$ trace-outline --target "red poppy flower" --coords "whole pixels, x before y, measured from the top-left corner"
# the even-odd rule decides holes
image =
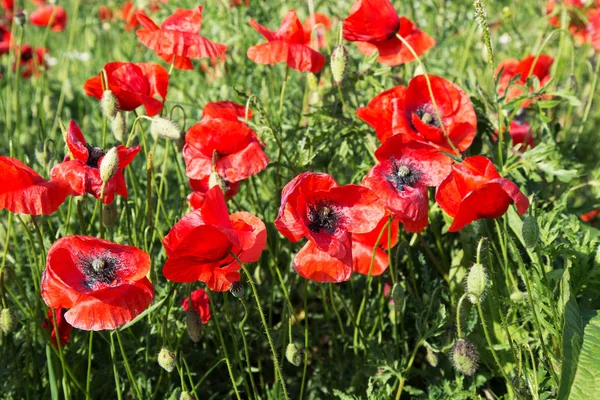
[[[58,347],[57,336],[60,340],[60,346],[62,347],[68,343],[71,334],[72,326],[66,320],[64,316],[67,311],[65,308],[59,308],[54,310],[54,313],[52,308],[49,308],[47,314],[47,318],[44,322],[43,329],[49,330],[51,331],[50,335],[52,344],[56,347]],[[54,314],[56,315],[56,328],[58,328],[58,336],[54,325]]]
[[[236,254],[242,263],[257,262],[266,245],[266,227],[260,219],[247,212],[237,212],[229,215],[223,194],[219,187],[213,187],[206,194],[203,206],[184,216],[162,241],[168,258],[163,268],[163,274],[167,279],[178,282],[204,281],[211,290],[220,291],[227,291],[232,283],[240,280],[239,270],[242,268],[230,253]]]
[[[38,7],[35,11],[31,13],[30,18],[31,24],[38,26],[45,27],[50,25],[52,31],[62,31],[65,29],[67,21],[67,15],[63,7],[59,6],[48,5]]]
[[[143,44],[154,51],[160,57],[168,63],[174,63],[174,68],[185,70],[193,70],[193,65],[191,59],[196,59],[219,56],[226,51],[227,45],[215,43],[203,37],[198,35],[202,24],[202,5],[190,10],[178,9],[158,27],[143,11],[137,12],[137,17],[143,29],[136,31],[137,36]]]
[[[11,35],[10,30],[5,27],[2,25],[0,25],[0,55],[9,53],[11,46]]]
[[[66,185],[59,181],[53,180],[49,182],[43,178],[32,169],[17,159],[0,156],[0,209],[6,209],[14,213],[19,213],[32,215],[51,214],[56,211],[70,193],[70,188]]]
[[[189,179],[190,186],[193,191],[188,197],[188,201],[192,209],[197,209],[201,207],[204,202],[206,193],[209,189],[209,175],[201,180]],[[228,200],[237,194],[240,188],[240,183],[238,182],[233,183],[226,181],[228,180],[223,179],[225,187],[225,191],[224,195],[226,200]]]
[[[404,144],[400,135],[396,135],[389,138],[375,153],[379,163],[372,168],[363,181],[363,185],[373,190],[394,216],[398,218],[404,225],[405,230],[409,232],[420,232],[427,226],[429,206],[428,195],[428,187],[438,186],[451,170],[452,160],[437,149],[428,145],[416,142]]]
[[[589,41],[589,33],[587,30],[587,21],[581,17],[584,13],[583,10],[588,2],[584,0],[563,0],[559,2],[552,0],[546,2],[546,15],[550,15],[549,24],[556,28],[561,28],[560,13],[560,9],[557,8],[557,5],[561,5],[566,8],[568,19],[568,28],[575,40],[576,44],[580,45]]]
[[[5,12],[9,14],[13,11],[14,7],[14,0],[0,0],[0,5],[5,11]]]
[[[21,70],[21,76],[24,78],[29,78],[33,76],[39,76],[42,70],[47,68],[47,64],[45,61],[45,55],[50,52],[45,48],[40,47],[35,49],[28,45],[21,46],[20,61],[19,65]],[[13,70],[16,71],[18,66],[16,60],[13,64]]]
[[[44,301],[50,308],[69,308],[64,316],[65,320],[74,327],[85,330],[96,330],[115,329],[129,322],[149,306],[154,296],[154,289],[151,283],[146,277],[150,269],[150,258],[147,253],[135,247],[116,244],[105,240],[84,236],[71,236],[60,239],[52,245],[48,253],[46,267],[42,276],[41,290]]]
[[[364,234],[352,234],[353,271],[365,275],[371,274],[373,276],[377,276],[383,274],[389,265],[389,257],[387,251],[388,247],[392,248],[397,244],[398,240],[399,222],[394,219],[391,223],[391,232],[387,232],[389,228],[386,225],[389,216],[384,216],[376,227],[371,232]],[[375,248],[375,258],[373,260],[373,253]],[[371,266],[372,259],[374,264]],[[388,241],[388,235],[391,240]]]
[[[259,172],[265,168],[269,161],[255,132],[247,125],[237,118],[245,116],[245,107],[229,102],[220,102],[216,103],[208,103],[204,110],[202,120],[188,129],[185,138],[186,144],[183,150],[187,176],[193,179],[201,180],[209,176],[212,171],[213,152],[217,152],[216,172],[230,183],[234,183],[247,178]]]
[[[199,289],[192,292],[190,296],[192,305],[191,309],[199,314],[202,320],[202,324],[207,324],[211,317],[210,306],[210,300],[208,295],[203,289]],[[189,296],[183,299],[181,304],[182,308],[186,311],[190,311],[190,305]]]
[[[400,35],[412,48],[419,57],[435,45],[435,40],[426,33],[420,30],[412,21],[405,17],[399,17],[389,0],[356,0],[350,11],[349,17],[344,20],[343,27],[344,39],[351,42],[358,42],[357,46],[360,52],[368,56],[373,55],[377,50],[379,54],[377,61],[390,66],[400,65],[415,60],[414,56],[396,35]]]
[[[510,204],[514,203],[519,214],[524,214],[529,206],[529,200],[512,181],[501,177],[490,160],[482,156],[473,156],[465,159],[462,163],[453,165],[451,172],[438,187],[435,198],[440,207],[449,215],[455,219],[449,229],[450,232],[455,232],[460,230],[465,226],[474,221],[483,218],[498,218],[506,212]]]
[[[316,50],[327,47],[327,42],[325,34],[326,31],[330,31],[331,27],[331,20],[325,14],[315,13],[303,22],[304,37],[304,43],[316,49]]]
[[[114,16],[113,12],[109,7],[105,6],[100,6],[98,10],[98,14],[100,21],[108,21],[112,20]]]
[[[104,66],[109,88],[118,100],[119,108],[124,111],[132,111],[143,104],[148,116],[154,116],[161,112],[167,95],[169,82],[169,74],[165,68],[155,63],[110,62]],[[87,80],[84,86],[85,93],[100,100],[104,92],[100,76],[96,76]],[[161,97],[160,101],[155,97]]]
[[[589,13],[589,23],[587,28],[589,32],[589,38],[590,42],[596,51],[600,52],[600,8]]]
[[[105,154],[103,149],[88,145],[81,131],[75,122],[71,119],[65,139],[72,157],[66,156],[64,161],[54,167],[51,171],[51,179],[61,182],[70,186],[72,195],[81,196],[88,193],[99,199],[101,195],[102,182],[100,174],[99,166]],[[119,163],[116,175],[105,184],[103,203],[108,204],[112,203],[115,193],[124,197],[128,196],[127,187],[123,173],[123,169],[130,164],[142,148],[138,146],[128,148],[120,144],[117,148]]]
[[[325,57],[320,53],[314,50],[307,45],[305,41],[305,35],[303,27],[294,10],[290,10],[284,18],[278,30],[275,32],[259,24],[253,19],[250,20],[249,25],[262,35],[268,42],[250,47],[247,52],[248,58],[257,63],[273,65],[277,63],[284,62],[291,68],[303,72],[311,72],[316,73],[320,71],[325,64]]]
[[[496,75],[500,74],[498,81],[498,94],[506,97],[506,101],[509,101],[524,94],[523,86],[527,85],[527,78],[533,76],[537,77],[542,88],[550,79],[550,69],[553,63],[553,59],[550,55],[541,54],[537,60],[535,55],[529,55],[525,57],[520,61],[513,59],[507,59],[500,63],[496,71]],[[530,104],[531,100],[527,100],[521,107],[526,107]],[[532,86],[529,91],[533,90]],[[509,88],[511,81],[513,82]]]
[[[296,177],[283,188],[281,206],[275,224],[280,233],[291,241],[296,242],[305,237],[320,250],[325,252],[347,265],[351,273],[352,257],[352,233],[367,233],[373,230],[385,212],[376,195],[368,188],[355,185],[338,186],[337,182],[328,174],[307,172]],[[308,260],[318,260],[319,257],[308,244],[296,257],[296,270],[306,268],[300,261],[305,254]],[[305,272],[302,276],[313,274]],[[347,275],[336,275],[343,278]]]
[[[248,6],[250,0],[230,0],[231,7],[232,6],[238,6],[238,7],[243,5],[244,6]]]
[[[134,3],[130,1],[126,1],[120,9],[117,9],[117,16],[125,22],[125,30],[129,32],[130,31],[136,28],[140,25],[136,14],[137,10],[134,5]]]
[[[365,107],[357,109],[357,116],[373,127],[380,141],[384,142],[390,136],[396,134],[402,136],[404,143],[414,140],[428,143],[448,152],[454,152],[448,140],[461,152],[466,150],[471,144],[476,133],[477,121],[475,111],[467,94],[455,84],[440,77],[429,75],[435,101],[448,137],[444,133],[429,94],[426,79],[422,74],[411,80],[408,87],[400,86],[391,89],[378,95]]]
[[[588,223],[592,223],[592,225],[596,225],[594,223],[598,218],[600,215],[600,209],[596,209],[598,210],[593,210],[586,213],[580,216],[580,219],[584,222]]]

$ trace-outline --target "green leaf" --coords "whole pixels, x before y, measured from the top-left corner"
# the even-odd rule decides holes
[[[138,316],[128,323],[119,328],[120,331],[123,331],[130,327],[142,319],[148,314],[152,312],[155,309],[161,306],[165,301],[168,297],[168,295],[161,300],[138,315]]]

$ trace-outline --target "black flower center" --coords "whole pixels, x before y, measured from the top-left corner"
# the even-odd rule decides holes
[[[308,228],[314,233],[318,233],[323,230],[330,234],[333,234],[337,228],[340,221],[341,214],[336,209],[336,205],[326,200],[320,200],[315,203],[308,205],[308,215],[307,215],[309,222]]]
[[[82,256],[79,261],[78,266],[81,271],[85,275],[84,286],[90,289],[94,289],[98,283],[106,285],[109,285],[117,279],[117,270],[120,264],[119,259],[109,254],[102,254],[98,255],[90,255]]]
[[[105,155],[105,154],[104,150],[98,147],[94,147],[89,145],[85,145],[88,150],[88,155],[89,153],[88,159],[86,164],[91,167],[96,168],[98,168],[98,162],[101,157]]]
[[[422,122],[428,125],[440,128],[440,123],[436,115],[434,110],[431,110],[432,107],[428,106],[423,106],[419,108],[414,113],[420,118]]]
[[[406,186],[412,187],[419,181],[420,172],[411,165],[402,163],[392,158],[392,164],[388,174],[386,175],[386,179],[399,191],[404,191]]]

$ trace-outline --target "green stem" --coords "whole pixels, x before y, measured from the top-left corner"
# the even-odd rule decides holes
[[[117,398],[118,400],[122,400],[122,396],[119,377],[117,367],[116,352],[114,343],[114,339],[112,334],[110,334],[110,352],[112,361],[114,378],[115,382],[115,387],[117,394]]]
[[[92,353],[93,339],[93,335],[94,331],[90,331],[89,335],[88,350],[87,370],[86,379],[86,399],[91,399],[90,389],[91,379],[91,369]]]
[[[120,336],[119,329],[115,329],[116,336],[124,363],[127,374],[131,384],[138,398],[138,399],[142,400],[143,398],[139,389],[136,381],[129,364]]]
[[[285,93],[289,72],[289,65],[286,64],[286,66],[285,77],[282,85],[282,89],[280,94],[279,113],[280,120],[280,124],[282,124],[283,118],[282,114],[283,110],[283,106]]]
[[[249,378],[255,399],[259,399],[256,386],[252,375],[252,371],[250,359],[249,349],[246,337],[244,330],[244,326],[248,316],[248,310],[244,300],[240,299],[242,304],[244,308],[244,316],[242,320],[239,324],[239,328],[242,338],[244,349]]]

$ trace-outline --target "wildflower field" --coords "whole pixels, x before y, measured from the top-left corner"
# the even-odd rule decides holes
[[[0,0],[0,399],[521,399],[600,400],[600,115],[600,0],[186,0],[104,1],[82,0]]]

